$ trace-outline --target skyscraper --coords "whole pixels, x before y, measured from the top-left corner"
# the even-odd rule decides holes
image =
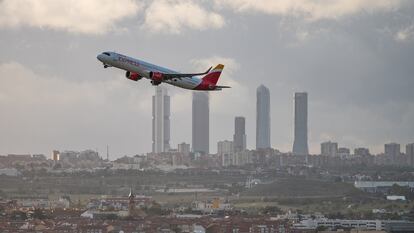
[[[262,149],[271,148],[270,141],[270,96],[269,89],[263,85],[260,85],[257,89],[257,93],[256,116],[256,149]]]
[[[154,153],[167,152],[170,148],[169,142],[170,138],[170,98],[167,93],[167,90],[161,86],[155,86],[155,94],[152,98],[152,142],[153,140],[152,147],[152,152]]]
[[[295,98],[294,127],[294,137],[293,150],[293,154],[302,155],[308,155],[308,137],[307,133],[308,129],[307,124],[308,109],[307,92],[300,92],[295,94]]]
[[[409,166],[414,167],[414,143],[411,143],[406,145],[406,155],[408,159]]]
[[[243,117],[235,117],[235,132],[233,137],[234,147],[234,151],[237,152],[244,151],[246,148],[246,143],[245,124],[245,118]]]
[[[209,98],[208,93],[204,92],[193,92],[192,107],[192,143],[193,149],[192,147],[193,152],[199,152],[207,154],[209,153]]]

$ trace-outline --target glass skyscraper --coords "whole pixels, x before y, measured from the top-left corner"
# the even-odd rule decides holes
[[[294,137],[293,150],[293,154],[300,155],[308,155],[308,128],[307,123],[308,113],[308,109],[307,92],[299,92],[295,93],[294,102],[295,102],[294,123]]]
[[[207,92],[193,92],[192,107],[192,152],[198,152],[208,154],[209,152],[209,96]]]
[[[256,116],[256,149],[262,149],[271,148],[270,141],[270,96],[269,89],[263,85],[260,85],[257,89],[257,93]]]

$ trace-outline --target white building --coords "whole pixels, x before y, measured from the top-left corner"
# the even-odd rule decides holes
[[[391,188],[394,185],[396,185],[404,187],[408,187],[412,190],[414,190],[414,182],[400,181],[355,181],[353,186],[364,191],[371,192],[377,192],[382,190]]]
[[[218,198],[216,198],[210,201],[194,201],[192,204],[192,206],[193,210],[198,211],[200,211],[204,213],[214,213],[218,211],[222,211],[231,210],[232,208],[231,204],[227,202],[223,201]]]
[[[217,144],[217,153],[219,157],[220,155],[222,162],[222,166],[228,166],[232,165],[232,156],[234,152],[234,145],[232,141],[225,140],[223,141],[219,141]]]
[[[0,175],[11,176],[18,176],[22,174],[15,168],[2,168],[4,169],[0,169]]]
[[[324,218],[320,219],[308,219],[304,220],[299,223],[293,224],[294,229],[315,229],[319,227],[325,227],[329,229],[339,228],[345,228],[365,230],[376,231],[382,231],[386,229],[386,224],[391,223],[407,223],[407,221],[395,220],[356,220],[334,219],[329,219]]]

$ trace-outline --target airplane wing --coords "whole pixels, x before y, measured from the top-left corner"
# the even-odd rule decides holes
[[[205,74],[209,73],[212,68],[211,66],[207,71],[200,73],[189,73],[185,74],[181,73],[163,73],[162,75],[165,81],[166,80],[177,78],[180,79],[185,77],[189,77],[201,75],[205,75]]]

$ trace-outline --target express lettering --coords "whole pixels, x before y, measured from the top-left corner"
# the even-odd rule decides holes
[[[131,65],[137,66],[141,65],[137,62],[132,60],[130,60],[125,57],[119,56],[118,59],[121,63],[122,62],[127,63]]]

